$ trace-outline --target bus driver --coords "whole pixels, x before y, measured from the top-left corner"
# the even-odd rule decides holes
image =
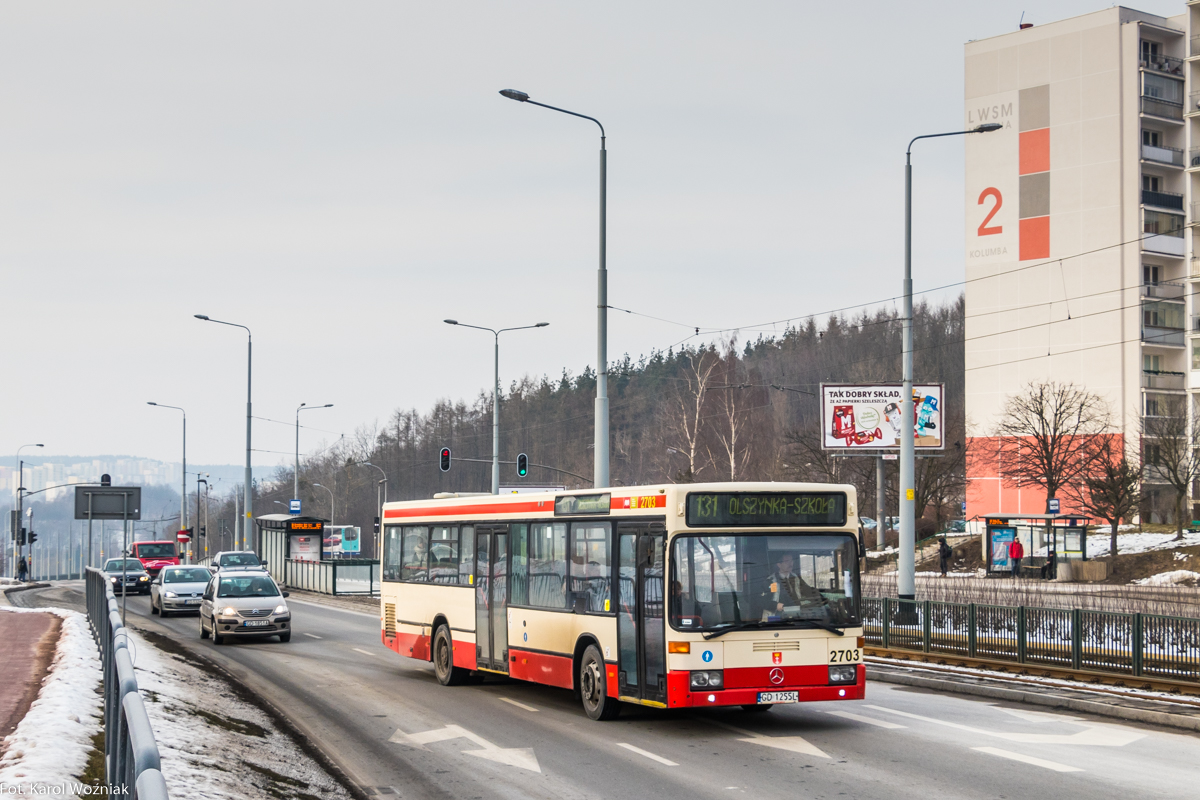
[[[824,599],[817,590],[810,586],[798,575],[793,572],[794,563],[792,554],[784,553],[778,562],[776,571],[772,576],[770,589],[776,602],[776,610],[781,612],[787,607],[816,604],[823,605]]]

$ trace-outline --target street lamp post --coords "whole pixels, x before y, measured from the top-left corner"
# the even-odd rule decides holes
[[[202,320],[244,329],[248,334],[246,429],[246,443],[244,501],[244,515],[242,534],[243,547],[247,541],[249,532],[248,527],[253,515],[253,506],[252,502],[253,486],[251,454],[251,438],[252,404],[251,400],[252,372],[252,337],[250,329],[244,325],[213,319],[205,315],[195,314],[195,318]]]
[[[602,124],[595,118],[531,100],[527,93],[506,88],[499,93],[506,98],[592,121],[600,128],[601,139],[600,157],[599,224],[599,259],[597,293],[598,326],[597,331],[597,393],[595,402],[594,487],[600,488],[609,486],[610,465],[609,444],[609,412],[607,388],[607,308],[606,229],[606,165],[607,157],[605,132]]]
[[[388,480],[385,471],[380,467],[370,462],[359,462],[361,466],[367,466],[379,470],[382,478],[377,484],[377,509],[380,532],[374,536],[374,549],[376,553],[376,558],[379,558],[382,529],[383,519],[383,504],[387,502],[387,486]]]
[[[15,459],[19,465],[19,475],[15,495],[14,506],[17,512],[15,526],[12,539],[13,543],[12,550],[13,554],[10,577],[16,577],[17,564],[20,557],[19,534],[21,523],[23,480],[23,463],[19,458],[22,450],[28,447],[34,447],[43,448],[45,444],[38,443],[34,444],[26,444],[17,448]]]
[[[904,300],[903,333],[903,378],[900,443],[899,511],[900,518],[898,574],[898,594],[901,601],[915,599],[915,422],[913,392],[913,313],[911,256],[912,226],[912,180],[911,149],[916,140],[988,132],[1003,128],[1000,123],[986,123],[972,129],[937,134],[917,136],[910,141],[906,154],[905,183],[905,267],[903,289]]]
[[[492,332],[495,338],[494,361],[495,370],[494,377],[493,412],[493,461],[491,493],[498,496],[499,482],[499,389],[498,359],[499,349],[498,341],[500,333],[511,331],[544,327],[548,326],[549,322],[541,322],[531,325],[496,330],[491,328],[469,325],[449,318],[443,321],[448,324]]]
[[[308,407],[306,403],[301,403],[296,412],[295,438],[296,443],[295,448],[294,491],[293,498],[298,501],[300,497],[298,484],[299,466],[299,414],[301,410],[309,410],[333,407],[333,404],[327,404],[320,406]]]
[[[181,497],[180,530],[186,530],[188,526],[186,496],[187,492],[186,481],[186,411],[180,407],[165,405],[154,402],[148,402],[147,405],[178,410],[182,411],[183,421],[182,466],[181,483]]]
[[[191,563],[193,556],[193,542],[198,543],[201,526],[201,512],[200,508],[201,504],[200,485],[202,482],[205,486],[206,495],[209,487],[207,479],[209,473],[202,473],[206,477],[200,478],[201,473],[197,473],[197,525],[193,535],[188,543],[187,551],[189,555],[189,563]],[[207,535],[206,527],[205,528],[205,535]]]
[[[313,483],[313,486],[322,488],[330,494],[331,501],[330,512],[330,525],[334,524],[334,496],[332,490],[319,483]]]

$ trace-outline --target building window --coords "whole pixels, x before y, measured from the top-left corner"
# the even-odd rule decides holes
[[[1143,371],[1155,373],[1160,372],[1161,357],[1158,355],[1153,355],[1143,354]]]
[[[1148,444],[1145,445],[1145,463],[1152,466],[1160,463],[1161,457],[1160,446],[1156,444]]]
[[[1145,64],[1148,64],[1161,55],[1161,43],[1143,39],[1140,42],[1141,61]]]
[[[1158,131],[1144,129],[1142,132],[1142,144],[1153,147],[1162,147],[1162,134]]]
[[[1184,308],[1182,304],[1153,301],[1143,303],[1142,307],[1143,313],[1143,324],[1149,327],[1177,329],[1182,330],[1184,326]]]
[[[1178,105],[1183,105],[1183,89],[1184,85],[1182,81],[1154,74],[1146,73],[1143,77],[1143,95],[1152,98]]]
[[[1157,265],[1143,265],[1143,280],[1145,285],[1158,285],[1160,280],[1160,267]]]
[[[1144,215],[1144,233],[1166,235],[1183,238],[1185,226],[1183,216],[1149,210],[1145,210]]]
[[[1200,340],[1192,342],[1191,355],[1191,370],[1200,370]]]
[[[1142,189],[1145,191],[1160,192],[1162,183],[1160,177],[1151,175],[1142,175]]]

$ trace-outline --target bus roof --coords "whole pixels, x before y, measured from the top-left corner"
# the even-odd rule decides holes
[[[627,516],[666,515],[671,504],[679,503],[678,515],[682,516],[682,503],[686,494],[700,492],[747,493],[845,492],[848,499],[848,517],[856,516],[855,489],[852,485],[787,482],[721,482],[612,487],[602,490],[577,490],[499,495],[477,495],[385,503],[383,514],[383,523],[425,520],[482,518],[487,519],[586,516],[598,515],[622,517]],[[563,499],[575,498],[567,511]]]

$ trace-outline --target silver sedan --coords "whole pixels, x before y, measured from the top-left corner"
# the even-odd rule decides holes
[[[208,568],[193,566],[170,566],[163,568],[150,585],[150,598],[151,612],[165,617],[174,612],[199,612],[204,589],[212,575]]]

